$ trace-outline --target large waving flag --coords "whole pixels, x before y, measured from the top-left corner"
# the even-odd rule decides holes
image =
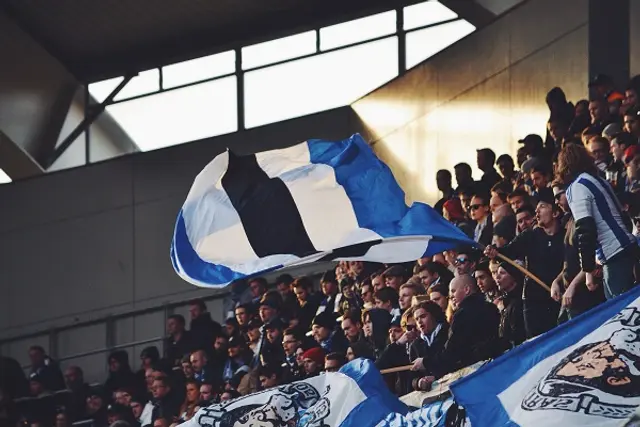
[[[372,362],[362,359],[357,359],[342,367],[339,373],[329,373],[245,396],[201,409],[192,419],[180,425],[183,427],[238,427],[279,426],[302,427],[374,427],[391,413],[407,413],[407,408],[389,390]]]
[[[177,218],[171,249],[171,259],[177,273],[186,280],[199,286],[223,286],[233,281],[290,266],[318,261],[357,260],[380,262],[405,262],[446,250],[460,243],[474,244],[466,235],[425,204],[416,203],[409,208],[405,203],[405,196],[388,167],[378,159],[365,141],[357,134],[341,142],[311,140],[288,148],[239,157],[228,151],[216,156],[197,177]]]
[[[531,341],[525,343],[450,386],[458,404],[464,407],[473,427],[530,426],[564,426],[597,427],[620,426],[633,415],[640,404],[640,286],[572,320]]]

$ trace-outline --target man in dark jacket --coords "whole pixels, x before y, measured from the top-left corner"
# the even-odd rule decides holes
[[[220,324],[211,319],[211,317],[203,300],[199,299],[194,299],[189,304],[189,311],[191,316],[190,331],[194,342],[195,348],[203,349],[209,353],[212,351],[214,341],[216,337],[222,335],[222,329]]]
[[[504,294],[501,300],[502,304],[501,318],[499,334],[502,341],[504,349],[508,350],[522,343],[526,340],[526,333],[524,324],[522,294],[522,285],[524,278],[522,274],[514,266],[504,262],[499,265],[496,275],[496,279],[499,289]]]
[[[422,362],[414,364],[414,369],[427,368],[437,378],[477,362],[497,356],[500,352],[499,333],[500,315],[496,306],[486,301],[479,289],[474,278],[468,275],[463,275],[453,279],[450,284],[450,297],[455,310],[451,323],[448,338],[443,350],[431,361],[429,366],[422,366]]]
[[[152,393],[154,401],[154,405],[152,413],[152,422],[160,418],[166,418],[171,420],[175,417],[179,416],[180,409],[182,402],[182,396],[173,389],[167,377],[160,377],[154,380],[152,388]]]
[[[31,375],[37,375],[41,380],[43,385],[46,390],[54,391],[61,390],[65,388],[64,378],[58,364],[45,353],[44,349],[40,346],[32,346],[29,350],[29,356],[32,366]]]
[[[178,314],[168,316],[166,324],[168,336],[165,340],[164,347],[164,357],[170,362],[172,366],[179,366],[183,357],[189,354],[196,349],[194,341],[190,332],[185,330],[185,320],[183,316]]]

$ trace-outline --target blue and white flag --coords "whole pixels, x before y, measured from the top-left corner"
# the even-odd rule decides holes
[[[407,407],[389,391],[380,374],[372,362],[364,359],[357,359],[342,367],[339,373],[328,373],[304,380],[266,390],[201,409],[192,419],[182,424],[181,427],[271,427],[278,426],[301,427],[374,427],[391,413],[407,413]]]
[[[223,286],[233,281],[286,267],[318,261],[355,260],[392,263],[410,261],[448,249],[460,243],[474,244],[465,234],[425,204],[415,203],[410,209],[405,202],[405,196],[388,167],[376,157],[372,150],[358,134],[340,142],[312,140],[288,148],[239,157],[228,151],[216,156],[197,177],[177,218],[171,249],[171,259],[176,272],[187,281],[199,286]]]
[[[593,427],[619,426],[635,412],[640,403],[640,285],[630,291],[605,303],[533,340],[525,343],[450,386],[457,403],[464,407],[473,427],[529,426],[562,427],[570,426]]]

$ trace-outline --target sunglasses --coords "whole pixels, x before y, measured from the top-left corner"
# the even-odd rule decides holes
[[[416,325],[406,325],[405,328],[408,331],[412,331],[416,330]]]
[[[468,262],[470,260],[466,258],[457,258],[456,260],[455,258],[454,265],[456,266],[464,264]]]
[[[481,207],[485,205],[475,204],[473,205],[471,205],[470,208],[472,210],[477,210]]]

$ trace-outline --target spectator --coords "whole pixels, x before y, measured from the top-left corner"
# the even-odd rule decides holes
[[[440,283],[447,287],[450,281],[453,277],[453,274],[443,264],[431,261],[420,267],[418,274],[425,289],[427,289]]]
[[[339,306],[342,296],[339,292],[339,286],[333,270],[329,270],[323,274],[320,282],[323,298],[316,312],[316,315],[324,311],[337,312],[339,311]]]
[[[442,215],[445,202],[454,198],[455,198],[455,193],[452,187],[452,175],[448,170],[444,169],[438,171],[436,175],[436,182],[438,190],[442,193],[442,198],[434,205],[434,209]]]
[[[195,414],[198,411],[199,407],[198,405],[201,400],[200,395],[200,386],[198,381],[192,380],[188,380],[185,386],[186,388],[185,399],[180,408],[179,412],[180,416],[179,417],[178,422],[184,422],[190,420]]]
[[[190,332],[185,330],[185,320],[183,316],[178,314],[174,314],[167,317],[166,326],[168,336],[165,340],[164,347],[164,357],[174,366],[179,366],[181,361],[184,356],[190,354],[194,349],[195,351],[196,344],[193,339]]]
[[[86,401],[85,412],[87,419],[93,420],[93,426],[98,427],[103,427],[107,425],[107,402],[109,398],[108,392],[101,387],[92,387],[89,393]]]
[[[456,191],[457,196],[458,194],[459,199],[464,211],[465,216],[470,219],[471,203],[472,199],[475,192],[474,185],[464,187],[459,187]]]
[[[400,312],[403,313],[411,307],[413,297],[418,294],[418,290],[416,286],[409,283],[404,283],[400,288],[399,298],[398,301]]]
[[[152,424],[152,417],[153,405],[146,399],[140,396],[134,396],[131,401],[130,406],[133,416],[136,422],[141,426],[147,426]]]
[[[138,377],[133,373],[130,367],[128,353],[123,350],[111,352],[108,358],[109,375],[105,384],[106,391],[111,395],[117,390],[123,388],[128,388],[137,391],[142,390],[142,385],[139,381]]]
[[[524,232],[524,231],[533,229],[535,224],[535,210],[532,206],[528,205],[524,205],[516,211],[516,216],[517,232],[518,234]]]
[[[282,298],[282,311],[283,317],[290,318],[293,316],[297,307],[296,297],[291,286],[294,280],[292,276],[288,274],[284,274],[277,277],[275,281],[276,287]]]
[[[455,267],[457,276],[466,275],[471,275],[475,269],[477,261],[479,260],[480,256],[479,252],[472,248],[466,247],[460,249],[456,257],[453,262]]]
[[[283,371],[283,381],[287,383],[295,381],[302,378],[301,372],[296,360],[296,352],[302,345],[302,338],[300,333],[296,330],[292,328],[288,328],[283,333],[283,339],[282,344],[285,355],[282,365]]]
[[[589,89],[591,89],[598,98],[604,101],[609,115],[614,116],[619,116],[620,108],[625,97],[623,94],[615,90],[615,86],[613,80],[610,76],[603,74],[597,74],[589,84]]]
[[[459,199],[454,198],[446,201],[443,206],[443,214],[444,218],[460,228],[467,236],[472,238],[474,231],[474,227],[473,223],[467,220],[467,216],[465,212]]]
[[[474,240],[483,245],[491,244],[493,225],[490,213],[488,196],[484,194],[475,194],[471,200],[470,213],[471,218],[476,222],[476,227],[474,233]]]
[[[361,291],[360,295],[363,303],[363,309],[369,309],[375,307],[374,294],[374,287],[368,278],[361,286]]]
[[[376,360],[373,347],[367,342],[363,341],[358,341],[350,344],[347,350],[346,357],[348,361],[351,361],[358,358],[362,358],[367,359],[373,362]]]
[[[419,334],[419,338],[412,342],[409,351],[409,359],[414,363],[413,371],[420,371],[420,377],[416,378],[414,385],[415,389],[425,389],[423,384],[427,382],[430,384],[433,380],[424,379],[420,385],[420,379],[430,376],[434,377],[440,374],[438,370],[440,355],[444,352],[448,337],[449,327],[442,309],[434,302],[428,301],[420,303],[413,308],[413,314]]]
[[[513,192],[508,195],[508,201],[513,211],[517,212],[521,207],[530,203],[530,198],[528,193],[524,190],[520,188],[516,188]]]
[[[511,193],[516,183],[517,178],[517,174],[515,170],[514,160],[509,154],[504,154],[499,156],[496,162],[500,173],[502,176],[502,180],[497,185],[499,186],[507,192],[507,194]]]
[[[608,166],[610,161],[609,154],[610,151],[609,142],[606,138],[602,137],[593,137],[589,142],[588,147],[589,151],[595,161],[596,166],[600,172],[604,174]]]
[[[302,356],[303,362],[304,362],[305,378],[310,378],[316,376],[320,374],[324,366],[324,362],[325,352],[322,348],[318,347],[314,347],[304,352]]]
[[[204,382],[206,383],[201,383],[199,390],[200,397],[200,401],[198,406],[203,407],[209,406],[214,403],[216,396],[215,390],[213,384]]]
[[[492,276],[489,267],[489,259],[485,259],[478,263],[473,273],[473,277],[475,278],[477,286],[488,302],[493,303],[499,298],[499,291],[497,285]]]
[[[260,301],[263,296],[267,291],[268,287],[268,283],[265,278],[260,277],[258,278],[253,278],[248,281],[252,297],[252,303],[257,307]]]
[[[191,338],[193,339],[194,349],[202,349],[210,353],[215,337],[222,335],[222,330],[221,325],[213,320],[212,319],[203,300],[199,299],[195,299],[189,302],[189,312],[191,317],[190,330]]]
[[[80,367],[73,365],[66,368],[64,375],[66,388],[71,391],[71,400],[68,406],[68,413],[73,421],[78,420],[84,416],[85,403],[90,391],[90,386],[84,382],[84,373]]]
[[[406,273],[404,269],[401,265],[396,265],[389,267],[382,275],[384,280],[385,286],[393,288],[397,292],[402,284],[406,281]]]
[[[603,98],[596,98],[591,100],[589,104],[589,112],[591,119],[591,125],[588,132],[596,135],[601,135],[605,127],[612,122],[611,118],[612,116],[609,110],[607,100]]]
[[[532,167],[531,172],[531,179],[533,188],[531,194],[534,197],[538,197],[542,190],[548,188],[549,185],[552,179],[552,172],[550,167],[547,163],[543,162],[539,162]]]
[[[312,322],[312,333],[313,337],[326,353],[337,352],[344,354],[348,345],[347,341],[343,334],[341,329],[336,327],[337,326],[335,313],[326,311],[317,315]]]
[[[437,284],[428,289],[429,300],[436,303],[441,309],[445,314],[449,305],[449,295],[448,288],[442,284]]]
[[[282,303],[280,295],[277,291],[269,291],[263,295],[258,305],[259,309],[258,310],[259,317],[263,324],[267,324],[273,320],[280,317],[280,310]]]
[[[326,372],[338,372],[340,369],[347,361],[344,354],[333,352],[325,355],[324,370]]]
[[[283,378],[281,366],[277,365],[273,365],[267,364],[259,367],[258,371],[258,375],[261,388],[264,390],[279,386],[282,382]]]
[[[249,372],[250,356],[246,348],[246,345],[242,339],[238,337],[232,337],[229,339],[228,350],[228,358],[223,370],[222,380],[233,389],[237,389],[238,388],[243,377]]]
[[[459,163],[454,166],[455,176],[458,187],[456,191],[459,195],[460,190],[464,188],[473,188],[475,184],[472,175],[472,170],[469,164],[465,163]]]
[[[503,294],[501,301],[502,308],[499,333],[505,349],[510,349],[524,342],[526,338],[526,331],[524,321],[522,298],[522,291],[523,275],[516,268],[509,264],[504,262],[499,265],[496,276],[497,285]]]
[[[386,346],[387,336],[388,329],[392,319],[390,314],[387,310],[376,308],[368,310],[365,310],[362,315],[363,332],[366,340],[373,350],[375,355],[374,360],[383,351]]]
[[[253,311],[253,305],[249,303],[238,305],[235,309],[235,316],[237,321],[240,328],[244,328],[248,325],[249,321],[253,318],[255,314]]]
[[[204,382],[214,383],[217,379],[214,375],[217,371],[209,362],[207,354],[204,350],[197,350],[192,352],[190,356],[190,360],[194,375],[193,374],[193,379],[201,383]]]
[[[494,226],[493,231],[493,235],[492,244],[498,248],[502,247],[515,238],[516,232],[517,227],[516,218],[513,214],[507,216],[503,219],[497,222]],[[533,221],[533,218],[530,219]]]
[[[340,282],[340,289],[342,297],[339,304],[339,308],[338,313],[343,314],[352,309],[360,310],[362,306],[360,299],[356,296],[356,284],[354,280],[349,277],[344,277]]]
[[[624,118],[624,131],[631,135],[635,138],[636,144],[640,137],[640,107],[636,106],[636,107],[630,109],[625,113]]]
[[[262,357],[265,364],[280,364],[283,359],[284,359],[285,355],[282,344],[283,333],[285,326],[281,319],[277,318],[265,325],[267,341],[265,342],[265,346],[263,350]]]
[[[30,376],[37,375],[43,386],[46,390],[55,391],[64,389],[65,385],[63,376],[57,363],[45,353],[44,349],[40,346],[31,346],[29,349],[29,357],[31,364],[31,371]]]
[[[477,166],[483,173],[479,183],[483,188],[483,191],[489,192],[491,188],[502,180],[502,179],[494,167],[496,156],[494,151],[489,148],[484,148],[477,151]]]
[[[364,334],[362,328],[362,323],[360,319],[360,314],[359,310],[350,310],[344,314],[342,320],[341,325],[344,335],[347,339],[349,343],[353,343],[364,339]]]
[[[377,308],[385,310],[390,314],[392,319],[400,317],[402,313],[398,307],[398,292],[394,288],[390,287],[385,287],[375,292],[376,309]]]
[[[315,315],[319,304],[316,302],[316,298],[311,294],[312,282],[306,277],[302,277],[295,280],[292,285],[297,298],[298,306],[295,318],[298,326],[300,329],[307,330],[310,328],[312,320]]]

